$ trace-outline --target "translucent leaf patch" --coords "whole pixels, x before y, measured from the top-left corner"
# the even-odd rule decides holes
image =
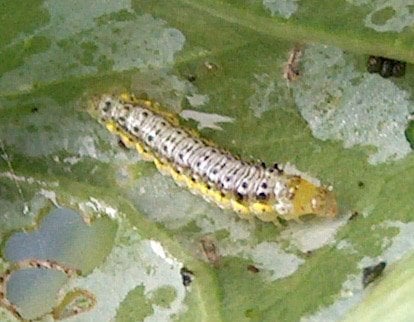
[[[351,59],[337,48],[320,45],[313,45],[305,50],[303,61],[303,78],[293,86],[295,101],[303,118],[308,122],[314,136],[322,140],[330,139],[343,141],[344,147],[349,148],[359,145],[376,146],[376,152],[369,155],[369,163],[374,164],[400,159],[406,156],[411,150],[404,133],[408,123],[409,110],[414,108],[409,100],[409,94],[399,88],[390,80],[384,79],[377,75],[357,71]]]

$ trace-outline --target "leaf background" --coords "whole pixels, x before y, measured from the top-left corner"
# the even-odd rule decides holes
[[[386,79],[365,73],[366,55],[373,54],[414,62],[411,12],[384,33],[368,27],[363,20],[374,11],[377,24],[387,25],[387,12],[382,2],[320,1],[290,2],[298,7],[288,19],[278,16],[279,1],[90,1],[50,1],[2,2],[0,50],[0,132],[2,156],[0,163],[0,234],[4,269],[24,258],[51,259],[82,270],[80,277],[70,278],[42,269],[15,270],[7,287],[7,298],[16,304],[24,318],[46,318],[66,293],[74,289],[84,289],[96,296],[96,304],[87,312],[68,318],[79,322],[93,319],[125,321],[137,320],[288,321],[338,320],[371,293],[361,287],[361,268],[385,259],[390,265],[413,250],[412,199],[414,160],[404,136],[407,115],[413,112],[411,89],[413,84],[412,65],[408,63],[406,77],[399,79]],[[230,212],[224,212],[175,186],[171,180],[156,173],[153,166],[141,161],[134,151],[123,151],[112,136],[85,112],[87,100],[92,94],[125,90],[156,100],[172,111],[192,110],[230,117],[235,121],[217,124],[222,130],[202,129],[201,134],[219,145],[247,159],[294,164],[297,168],[334,186],[341,209],[339,218],[333,221],[310,219],[303,224],[290,223],[280,228],[259,222],[252,224],[239,220]],[[346,144],[358,135],[350,124],[342,128],[339,120],[320,117],[326,109],[343,112],[346,118],[368,109],[362,120],[365,137],[378,138],[376,145]],[[283,68],[293,46],[307,42],[301,63],[303,76],[296,82],[288,85],[282,76]],[[208,263],[201,249],[200,239],[206,235],[216,239],[222,257],[218,269]],[[189,288],[183,287],[180,272],[182,265],[194,272],[194,281]],[[397,1],[386,3],[394,8],[397,18],[406,8]],[[379,97],[373,109],[364,98],[365,93]],[[352,110],[345,102],[359,96],[358,110]],[[190,120],[185,124],[196,129],[204,120]],[[323,124],[317,127],[306,116],[307,111]],[[5,319],[14,319],[7,310],[1,309]],[[247,269],[250,264],[260,269],[256,274]],[[361,214],[353,220],[347,221],[353,211]],[[28,237],[27,246],[23,247],[22,236]],[[397,157],[388,151],[398,151]]]

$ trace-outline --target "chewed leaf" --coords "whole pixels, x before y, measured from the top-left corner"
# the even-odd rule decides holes
[[[53,260],[58,262],[65,263],[70,267],[77,268],[83,273],[87,273],[102,262],[109,253],[114,236],[116,225],[107,219],[99,219],[89,226],[85,223],[80,215],[71,210],[59,208],[50,214],[41,222],[39,230],[29,233],[16,233],[9,238],[6,243],[5,254],[5,258],[12,262],[20,262],[28,259]],[[85,252],[89,256],[84,256]]]
[[[143,0],[38,0],[28,1],[2,0],[0,18],[0,320],[10,322],[26,319],[75,322],[102,321],[338,321],[354,311],[359,320],[370,315],[409,320],[412,310],[390,305],[390,296],[405,294],[396,283],[392,289],[387,285],[397,261],[414,250],[413,200],[411,191],[414,186],[413,122],[414,54],[413,7],[406,0],[333,0],[329,1],[265,0],[256,1],[210,0],[147,1]],[[104,93],[115,103],[115,117],[109,118],[103,112]],[[398,271],[404,286],[412,285],[409,269]],[[133,127],[146,112],[149,122],[141,124],[141,137]],[[411,296],[401,296],[398,302],[411,309]],[[162,122],[169,126],[162,134]]]

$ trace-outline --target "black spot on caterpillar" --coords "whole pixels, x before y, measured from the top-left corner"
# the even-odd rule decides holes
[[[127,147],[135,148],[146,160],[153,161],[160,172],[172,177],[178,185],[186,187],[192,192],[216,204],[221,208],[234,210],[242,218],[252,220],[255,216],[261,220],[279,225],[278,218],[299,220],[300,215],[313,214],[323,217],[334,217],[337,212],[336,198],[328,187],[313,183],[299,175],[284,172],[280,166],[267,167],[262,163],[253,163],[244,161],[202,139],[193,131],[181,127],[176,116],[161,109],[158,103],[137,99],[133,96],[124,94],[118,97],[107,95],[92,100],[90,112],[105,125],[108,130],[118,135]]]

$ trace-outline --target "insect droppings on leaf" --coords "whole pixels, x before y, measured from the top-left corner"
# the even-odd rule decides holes
[[[377,279],[382,273],[386,266],[386,262],[382,261],[381,262],[375,265],[366,267],[363,269],[362,284],[364,288]]]

